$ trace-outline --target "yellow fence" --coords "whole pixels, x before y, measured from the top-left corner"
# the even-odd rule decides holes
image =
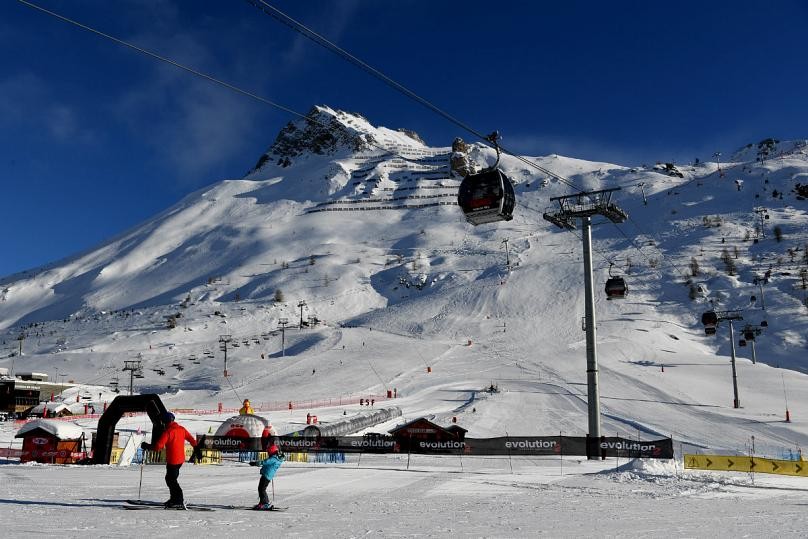
[[[198,464],[206,465],[211,464],[221,464],[222,460],[222,455],[220,451],[204,449],[201,451],[202,457]],[[151,451],[145,451],[145,464],[161,464],[165,463],[165,449],[159,452]],[[124,450],[123,448],[113,448],[111,453],[110,464],[117,464]],[[193,448],[188,445],[185,449],[186,462],[193,452]]]
[[[211,464],[222,464],[222,451],[214,450],[202,449],[202,459],[198,464],[208,465]],[[145,464],[161,464],[165,463],[165,449],[159,452],[151,451],[145,451]],[[308,462],[308,453],[298,453],[285,453],[285,460],[289,462]],[[117,464],[124,450],[123,448],[113,448],[111,453],[110,464]],[[185,449],[186,462],[190,457],[194,448],[187,446]],[[266,452],[259,452],[257,460],[264,460],[269,456]]]
[[[717,471],[731,471],[765,473],[797,476],[808,477],[808,462],[803,461],[781,460],[744,456],[709,455],[701,454],[684,454],[684,468]]]

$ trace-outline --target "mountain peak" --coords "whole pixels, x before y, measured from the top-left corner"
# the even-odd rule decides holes
[[[325,106],[314,106],[305,117],[291,121],[280,131],[271,147],[258,161],[252,173],[271,163],[284,167],[290,166],[293,159],[307,153],[319,155],[331,155],[344,148],[352,152],[359,152],[368,148],[375,140],[370,131],[374,128],[361,116],[335,110]],[[365,126],[371,129],[360,129]]]
[[[322,105],[316,105],[307,113],[306,117],[291,121],[280,131],[271,147],[258,161],[251,174],[272,163],[284,168],[290,166],[294,160],[305,154],[326,155],[333,155],[342,150],[352,153],[358,153],[380,147],[380,142],[389,130],[374,126],[360,114],[347,112]],[[416,132],[401,128],[395,132],[402,134],[418,144],[424,145],[423,140]]]

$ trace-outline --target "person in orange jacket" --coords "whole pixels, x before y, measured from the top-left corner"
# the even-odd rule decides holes
[[[180,468],[185,461],[185,451],[184,444],[187,440],[192,446],[196,447],[196,439],[183,427],[175,422],[175,415],[167,411],[163,416],[163,420],[166,425],[165,431],[153,445],[143,441],[141,447],[148,450],[159,451],[166,447],[166,471],[165,480],[170,492],[170,499],[164,504],[167,509],[185,509],[183,492],[178,482]]]

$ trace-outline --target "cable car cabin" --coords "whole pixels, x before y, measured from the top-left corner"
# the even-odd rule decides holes
[[[743,338],[747,341],[754,341],[756,336],[754,331],[752,330],[747,330],[743,332]]]
[[[747,345],[747,341],[743,339],[740,339],[739,342],[739,346],[744,347]]]
[[[458,192],[458,204],[461,208],[467,221],[473,225],[477,225],[494,222],[511,220],[515,203],[515,194],[511,180],[496,168],[468,175],[463,179]]]
[[[716,328],[718,324],[718,318],[717,314],[713,311],[708,311],[703,314],[701,320],[705,328],[705,335],[714,335],[716,332]]]
[[[623,277],[618,276],[616,277],[610,277],[605,284],[605,292],[607,296],[607,300],[618,299],[624,299],[628,291],[627,286]]]

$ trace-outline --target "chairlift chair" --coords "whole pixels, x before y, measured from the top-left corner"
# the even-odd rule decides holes
[[[740,345],[738,346],[744,347],[748,344],[747,343],[745,339],[740,339],[738,344]]]
[[[515,194],[511,180],[497,167],[499,162],[500,150],[497,141],[498,135],[495,131],[488,138],[495,146],[497,153],[497,160],[494,165],[479,172],[465,176],[458,190],[458,204],[461,208],[467,221],[475,226],[487,223],[512,220],[515,203]]]
[[[755,339],[755,331],[751,329],[744,330],[743,337],[746,341],[754,341]]]

